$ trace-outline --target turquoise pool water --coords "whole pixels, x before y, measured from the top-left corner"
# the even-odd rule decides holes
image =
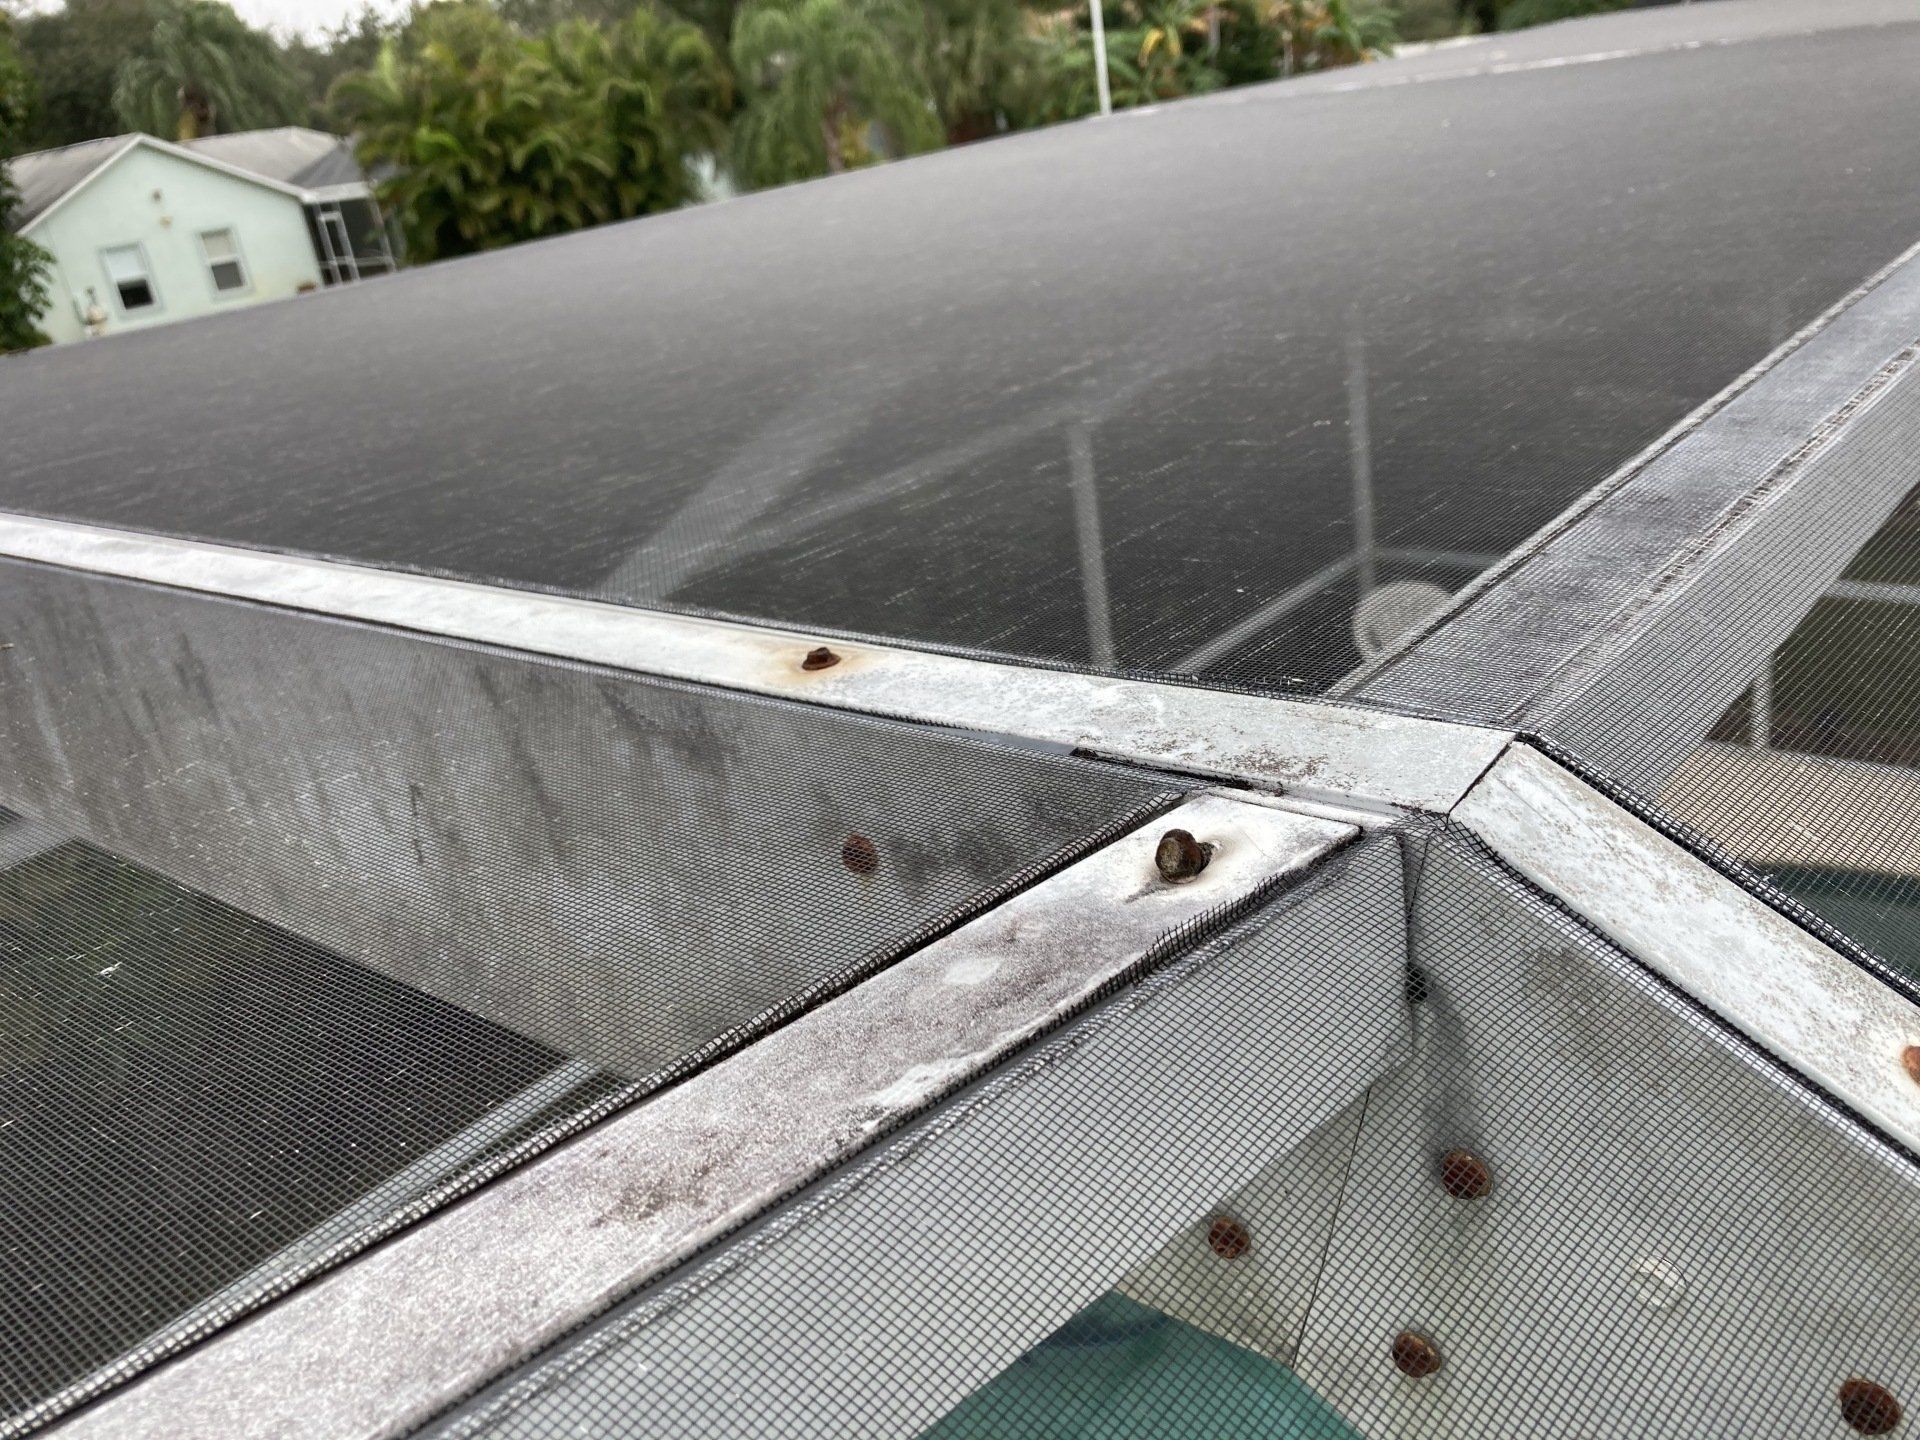
[[[1113,1293],[1093,1303],[924,1433],[923,1440],[1361,1440],[1288,1369]]]

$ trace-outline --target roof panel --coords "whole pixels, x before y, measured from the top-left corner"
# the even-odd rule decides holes
[[[366,177],[353,156],[349,142],[340,136],[307,128],[289,127],[209,136],[184,143],[186,148],[220,162],[285,183],[309,189],[365,181]]]
[[[1904,134],[1920,24],[1782,38],[1350,94],[1270,92],[1063,128],[407,274],[367,290],[150,332],[9,367],[0,422],[18,440],[0,500],[7,507],[687,609],[1050,661],[1206,676],[1266,689],[1323,689],[1354,666],[1360,592],[1395,586],[1365,617],[1367,635],[1457,587],[1920,235],[1920,158]]]
[[[56,149],[17,156],[5,161],[6,168],[20,195],[20,204],[15,213],[15,225],[24,227],[137,138],[130,134],[81,142]]]

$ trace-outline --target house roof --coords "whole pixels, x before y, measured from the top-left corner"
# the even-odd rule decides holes
[[[58,201],[136,142],[139,136],[128,134],[81,142],[56,149],[20,155],[7,162],[7,168],[22,199],[16,218],[17,227],[24,229]]]
[[[186,148],[240,169],[309,190],[366,183],[367,176],[354,157],[349,141],[343,137],[305,127],[289,126],[280,128],[210,136],[186,143]]]
[[[136,132],[18,156],[6,163],[23,200],[15,224],[25,230],[131,149],[142,146],[303,197],[319,192],[365,191],[366,179],[344,138],[300,127],[208,137],[180,145]]]

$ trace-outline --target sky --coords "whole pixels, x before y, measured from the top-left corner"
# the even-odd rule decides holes
[[[365,7],[367,0],[229,0],[235,10],[251,24],[270,28],[285,37],[304,35],[310,38],[319,35]],[[373,0],[373,8],[386,16],[405,10],[405,0]]]
[[[369,0],[229,0],[235,10],[251,24],[272,29],[284,38],[299,36],[315,38],[365,7]],[[43,12],[59,9],[61,0],[29,0],[11,7],[16,11]],[[370,0],[374,9],[386,16],[405,10],[407,0]]]

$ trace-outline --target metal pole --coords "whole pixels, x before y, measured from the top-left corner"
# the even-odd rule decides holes
[[[1097,475],[1094,467],[1090,427],[1082,423],[1067,427],[1070,469],[1088,638],[1089,662],[1095,670],[1113,670],[1116,662],[1098,502]]]
[[[1349,439],[1353,518],[1353,542],[1357,559],[1356,576],[1358,592],[1363,599],[1377,585],[1377,562],[1367,374],[1363,337],[1354,321],[1348,344],[1347,396],[1349,407]]]
[[[1100,115],[1111,116],[1112,109],[1104,28],[1103,0],[1090,0],[1093,45]]]

